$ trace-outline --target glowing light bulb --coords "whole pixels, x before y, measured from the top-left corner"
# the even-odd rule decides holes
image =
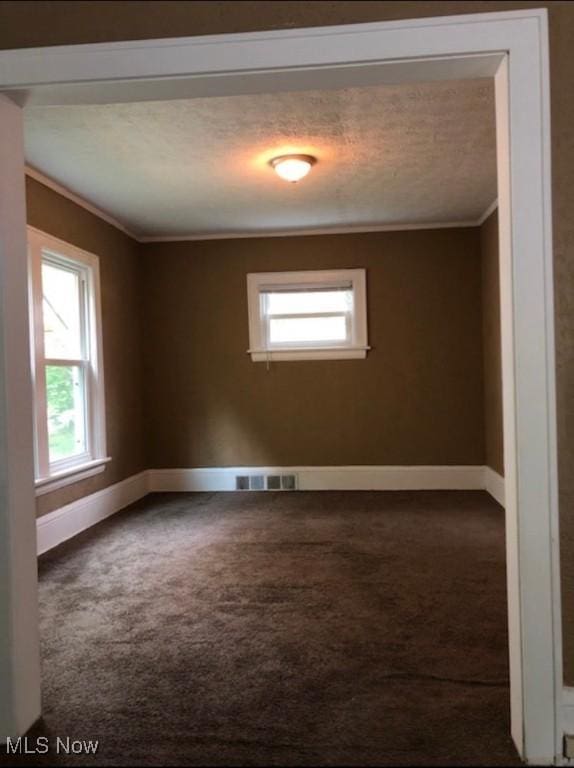
[[[308,155],[284,155],[271,160],[270,163],[278,175],[285,180],[293,183],[299,181],[308,174],[312,166],[317,162],[315,157]]]

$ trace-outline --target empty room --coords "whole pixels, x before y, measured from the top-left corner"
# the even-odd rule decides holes
[[[562,656],[551,268],[546,11],[531,10],[372,24],[267,23],[269,31],[223,30],[141,35],[138,42],[18,41],[0,52],[0,86],[5,129],[0,233],[5,232],[4,331],[6,441],[6,670],[0,759],[14,765],[544,765],[569,759],[574,716]],[[55,11],[43,3],[0,4],[13,23]],[[231,3],[180,3],[199,20]],[[253,12],[294,4],[239,3]],[[524,52],[540,46],[536,67]]]

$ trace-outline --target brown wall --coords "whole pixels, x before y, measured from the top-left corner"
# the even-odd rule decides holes
[[[481,333],[481,277],[479,233],[476,229],[441,230],[155,244],[143,247],[146,318],[145,370],[148,461],[152,467],[255,465],[291,465],[484,464],[484,441]],[[249,355],[246,279],[247,272],[365,267],[367,271],[369,340],[373,348],[366,360],[285,362],[266,364],[252,362]]]
[[[482,260],[483,347],[484,395],[485,440],[485,454],[486,464],[500,474],[504,476],[503,437],[502,376],[500,319],[499,272],[498,231],[498,214],[496,210],[483,224],[480,229],[480,237]]]
[[[338,24],[540,7],[549,8],[552,129],[552,145],[557,381],[559,488],[566,681],[574,685],[574,504],[574,301],[574,218],[571,214],[574,204],[574,143],[571,139],[574,105],[571,95],[571,84],[574,79],[574,6],[568,1],[455,0],[450,2],[390,0],[333,0],[327,3],[320,0],[269,2],[170,0],[87,2],[72,0],[53,2],[0,1],[0,48],[204,34]]]
[[[141,358],[139,311],[139,281],[137,244],[118,230],[67,199],[62,197],[36,181],[27,177],[26,189],[29,224],[99,256],[100,264],[104,362],[105,376],[107,445],[112,461],[101,474],[37,498],[37,512],[39,516],[145,469],[142,435]]]

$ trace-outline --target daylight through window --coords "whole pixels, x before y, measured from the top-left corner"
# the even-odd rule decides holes
[[[38,485],[55,476],[74,472],[105,458],[105,442],[103,400],[103,377],[101,358],[98,261],[95,257],[30,228],[29,243],[31,262],[31,298],[33,366],[35,386],[36,477]]]
[[[252,274],[248,275],[248,292],[250,335],[250,351],[253,360],[323,359],[365,357],[367,350],[365,276],[365,270],[328,271]]]

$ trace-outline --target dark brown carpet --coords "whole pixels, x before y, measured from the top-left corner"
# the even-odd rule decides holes
[[[33,733],[101,741],[96,758],[29,758],[17,764],[144,765],[519,765],[509,734],[503,510],[483,492],[301,493],[177,494],[151,496],[43,557],[40,566],[44,693],[44,720]]]

